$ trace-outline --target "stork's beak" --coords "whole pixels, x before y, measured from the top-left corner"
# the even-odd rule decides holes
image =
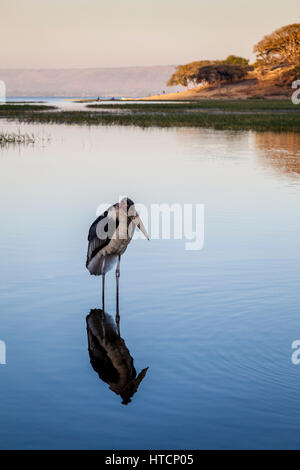
[[[135,215],[137,216],[132,219],[134,223],[141,231],[148,240],[150,240],[149,236],[139,216],[140,215]]]

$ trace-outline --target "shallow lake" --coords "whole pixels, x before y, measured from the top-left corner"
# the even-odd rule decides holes
[[[6,365],[0,365],[0,448],[5,449],[107,449],[298,448],[300,436],[300,366],[292,363],[292,341],[300,339],[299,274],[300,248],[300,135],[245,132],[229,132],[190,128],[152,129],[50,125],[21,125],[0,120],[0,130],[35,132],[36,144],[0,147],[0,200],[1,222],[0,245],[0,339],[6,343]],[[86,318],[92,309],[101,308],[101,278],[91,277],[85,267],[88,229],[101,202],[114,203],[124,194],[149,207],[154,203],[204,204],[204,247],[200,250],[186,250],[186,240],[167,239],[133,240],[121,261],[120,294],[121,339],[108,335],[96,360],[89,355]],[[106,279],[106,312],[115,316],[115,279],[112,271]],[[130,369],[131,402],[124,404],[115,384]],[[100,368],[105,350],[115,351],[115,372]],[[97,329],[97,320],[91,327]]]

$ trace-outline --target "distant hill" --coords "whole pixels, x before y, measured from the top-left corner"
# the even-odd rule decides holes
[[[78,96],[82,97],[91,96],[118,96],[137,97],[163,93],[164,90],[167,94],[171,91],[179,91],[184,88],[178,86],[177,89],[166,87],[166,83],[175,69],[174,65],[167,66],[155,66],[135,67],[80,69],[0,69],[0,79],[6,83],[7,96]]]

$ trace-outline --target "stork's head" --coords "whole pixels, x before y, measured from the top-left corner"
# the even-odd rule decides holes
[[[126,214],[129,220],[133,222],[142,232],[149,241],[149,237],[145,227],[144,226],[135,207],[134,202],[130,199],[126,197],[120,201],[120,207]]]

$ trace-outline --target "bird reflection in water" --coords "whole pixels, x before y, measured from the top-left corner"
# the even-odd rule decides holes
[[[121,396],[122,400],[122,404],[126,405],[131,402],[131,399],[138,389],[147,372],[148,367],[144,369],[137,375],[130,353],[124,341],[120,335],[119,320],[116,325],[111,316],[99,309],[93,309],[86,318],[88,341],[88,348],[92,367],[98,374],[100,379],[107,383],[112,391]]]

